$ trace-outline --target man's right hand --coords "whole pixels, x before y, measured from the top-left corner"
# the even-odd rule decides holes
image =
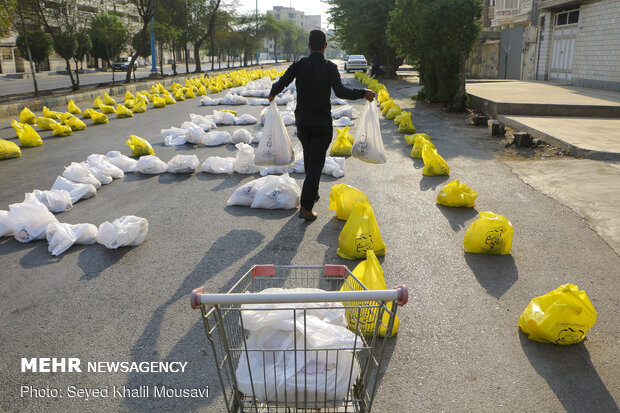
[[[274,100],[275,96],[271,95],[267,95],[269,96],[267,98],[270,103]]]
[[[372,90],[368,89],[366,89],[365,99],[366,99],[370,102],[372,102],[374,99],[376,95]]]

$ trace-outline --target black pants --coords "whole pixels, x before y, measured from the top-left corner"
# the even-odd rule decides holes
[[[333,130],[331,123],[326,125],[298,125],[297,128],[298,137],[303,147],[304,161],[304,167],[306,176],[303,184],[301,196],[301,206],[308,209],[312,210],[318,193],[320,178],[325,163],[326,153],[332,139]]]

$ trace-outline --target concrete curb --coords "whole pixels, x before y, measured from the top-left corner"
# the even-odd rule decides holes
[[[512,128],[529,133],[533,137],[540,139],[548,143],[559,147],[567,151],[576,157],[602,161],[620,161],[620,153],[603,151],[590,150],[578,147],[555,136],[546,133],[508,117],[512,115],[498,115],[497,118],[501,123]]]
[[[101,88],[91,90],[84,92],[71,93],[63,95],[40,98],[33,98],[21,101],[18,103],[9,103],[0,105],[0,117],[6,117],[18,115],[23,108],[27,107],[31,110],[42,110],[43,106],[52,107],[66,105],[72,99],[77,102],[87,100],[93,100],[98,96],[103,95],[106,91],[110,96],[119,95],[123,95],[127,91],[133,92],[137,90],[149,89],[155,84],[160,83],[165,86],[169,86],[173,83],[186,78],[196,78],[202,75],[225,73],[242,69],[254,70],[259,68],[259,66],[249,66],[233,69],[226,69],[211,71],[200,73],[192,73],[159,79],[155,79],[144,82],[123,83],[113,87]],[[260,65],[260,68],[275,66],[275,62],[270,64]]]

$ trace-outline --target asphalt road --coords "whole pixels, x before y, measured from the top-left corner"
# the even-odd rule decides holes
[[[307,265],[329,263],[356,265],[335,255],[342,225],[327,208],[330,186],[342,182],[361,188],[371,200],[388,253],[381,260],[388,287],[405,284],[411,289],[409,303],[398,311],[401,329],[391,342],[373,412],[513,412],[518,411],[619,412],[620,388],[619,257],[575,212],[526,185],[498,157],[501,149],[485,130],[466,125],[463,115],[452,114],[408,100],[416,89],[396,80],[386,84],[403,108],[411,109],[417,130],[428,133],[451,169],[450,177],[423,177],[421,161],[409,158],[409,148],[390,120],[380,120],[389,162],[374,166],[352,158],[347,160],[347,174],[340,179],[322,176],[317,222],[305,223],[293,211],[274,211],[225,206],[234,188],[256,176],[195,174],[150,176],[133,174],[100,189],[94,198],[77,203],[71,211],[58,215],[60,222],[96,224],[130,214],[148,218],[150,232],[140,247],[109,250],[100,245],[75,246],[58,258],[51,257],[44,241],[22,244],[9,237],[0,239],[1,292],[0,296],[0,411],[130,411],[180,411],[223,412],[223,396],[199,313],[189,308],[188,293],[199,285],[212,292],[224,291],[254,264],[266,263]],[[165,147],[158,130],[179,125],[193,113],[208,114],[213,110],[194,99],[162,109],[151,109],[130,119],[112,119],[108,125],[95,125],[64,139],[43,134],[44,146],[24,149],[21,158],[0,162],[0,210],[23,199],[24,192],[49,188],[68,163],[85,160],[89,154],[117,150],[130,154],[125,142],[130,133],[150,139],[160,159],[167,161],[176,154],[197,154],[202,163],[208,155],[234,156],[234,147]],[[598,320],[584,343],[566,347],[531,342],[517,329],[517,318],[532,298],[570,282],[586,290],[598,313]],[[83,361],[188,361],[186,373],[20,373],[21,357],[78,357]],[[174,388],[209,387],[209,398],[70,398],[20,397],[20,386],[64,389],[72,385],[90,389],[117,386],[165,385]],[[485,256],[463,252],[463,235],[479,211],[494,211],[511,219],[515,233],[511,256]],[[454,178],[469,185],[480,194],[475,209],[451,209],[438,206],[434,200],[441,187]],[[0,121],[0,137],[12,138],[7,118]],[[246,106],[233,109],[255,115],[263,108]],[[361,111],[362,100],[351,103]],[[304,175],[293,175],[300,185]]]
[[[59,88],[71,88],[71,83],[69,75],[58,74],[55,72],[41,72],[36,75],[39,90],[47,90]],[[118,71],[114,72],[102,72],[84,73],[79,75],[80,85],[83,86],[113,81],[113,74],[115,81],[120,83],[124,81],[127,72]],[[16,79],[0,77],[0,95],[11,94],[33,91],[33,83],[32,79]],[[149,65],[136,70],[136,78],[139,79],[149,77],[151,66]],[[185,64],[177,64],[177,72],[180,76],[186,73]],[[164,65],[164,74],[169,75],[173,73],[171,65]],[[205,61],[202,65],[202,70],[207,71],[211,69],[211,64]],[[196,69],[194,64],[189,65],[190,74]],[[261,63],[269,63],[274,61],[265,61]],[[216,63],[215,67],[216,71],[219,67]],[[232,66],[239,66],[238,62]],[[222,68],[227,67],[223,63]]]

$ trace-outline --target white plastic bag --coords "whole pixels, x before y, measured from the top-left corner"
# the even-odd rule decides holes
[[[35,189],[32,193],[26,193],[24,201],[34,198],[45,205],[49,211],[55,213],[64,212],[72,209],[72,204],[71,197],[68,191],[64,190],[53,190],[43,191]]]
[[[0,210],[0,237],[9,236],[13,234],[13,232],[10,226],[9,227],[9,222],[8,217],[9,211],[4,210]]]
[[[229,112],[225,112],[214,110],[213,113],[214,118],[215,116],[215,121],[216,125],[233,125],[235,124],[236,116],[233,114]]]
[[[233,172],[235,158],[229,157],[224,158],[217,156],[211,156],[206,159],[198,168],[195,172],[203,172],[217,174],[221,174],[225,173],[229,174]]]
[[[222,101],[222,98],[211,98],[205,95],[206,96],[202,96],[200,101],[203,106],[213,106],[220,105]]]
[[[331,100],[331,104],[334,105],[346,105],[349,103],[346,100],[338,98],[335,98]]]
[[[252,143],[259,143],[263,133],[261,132],[259,132],[255,134],[252,139]]]
[[[350,119],[354,119],[359,117],[359,112],[349,105],[346,105],[341,107],[334,109],[331,110],[331,115],[333,119],[338,119],[342,117],[346,117]]]
[[[55,181],[51,189],[52,190],[64,190],[70,193],[71,201],[73,205],[82,199],[87,199],[92,197],[96,195],[96,188],[90,184],[76,183],[65,178],[61,176],[58,176]]]
[[[203,131],[207,132],[216,127],[215,122],[214,124],[211,120],[204,116],[192,113],[191,115],[190,113],[190,121],[202,127]]]
[[[270,182],[258,190],[251,205],[251,208],[274,209],[291,209],[299,207],[301,189],[294,180],[286,173],[277,177],[278,179]]]
[[[252,137],[251,133],[246,129],[241,128],[236,130],[232,133],[232,143],[234,144],[242,142],[247,143],[251,143],[253,138]]]
[[[93,185],[96,189],[101,187],[101,182],[95,178],[87,164],[84,162],[76,163],[78,162],[72,162],[69,166],[65,167],[62,176],[74,182],[79,183],[84,183]]]
[[[252,205],[255,196],[258,190],[270,182],[279,178],[276,176],[265,176],[241,185],[237,187],[227,202],[228,205],[248,206],[248,207]]]
[[[202,144],[205,137],[205,133],[202,127],[190,121],[187,121],[182,124],[181,128],[185,130],[185,136],[188,142],[194,144]]]
[[[186,132],[183,128],[172,127],[168,129],[161,129],[160,133],[164,140],[164,144],[167,146],[176,146],[185,144],[187,141]]]
[[[377,110],[375,104],[367,101],[363,112],[359,127],[356,134],[352,149],[352,156],[357,158],[365,162],[376,164],[381,164],[386,163],[387,159],[383,145]]]
[[[294,100],[295,100],[295,96],[292,93],[288,92],[281,95],[275,97],[274,102],[278,105],[285,105]]]
[[[256,124],[258,123],[258,119],[251,115],[247,114],[244,114],[235,119],[235,125],[247,125]]]
[[[141,156],[136,165],[136,170],[141,173],[148,174],[160,174],[166,172],[168,169],[168,165],[156,156],[154,155]]]
[[[232,138],[229,132],[225,131],[212,131],[207,133],[206,132],[203,142],[204,146],[216,146],[231,143]]]
[[[290,165],[268,166],[264,166],[260,167],[260,171],[259,171],[261,176],[274,175],[288,174],[289,173],[295,172],[292,164]]]
[[[109,161],[107,157],[101,154],[90,154],[87,159],[87,163],[91,168],[96,167],[112,177],[114,179],[118,179],[124,177],[124,173],[122,169],[114,165]]]
[[[113,180],[112,176],[105,171],[107,170],[97,167],[93,166],[89,166],[91,173],[102,185],[106,185],[111,183]]]
[[[238,94],[227,93],[224,97],[221,102],[222,105],[243,105],[248,104],[248,99],[242,96],[236,95]]]
[[[347,158],[341,157],[335,157],[327,156],[322,173],[334,176],[335,178],[339,178],[345,175],[346,170],[345,163]]]
[[[65,223],[57,223],[59,222],[49,224],[46,229],[46,237],[49,244],[48,246],[48,250],[52,255],[57,256],[63,253],[74,244],[90,245],[96,243],[96,239],[98,231],[97,227],[92,224],[78,224],[74,225]]]
[[[337,349],[362,348],[363,344],[361,339],[346,327],[345,311],[340,303],[285,303],[279,304],[242,305],[241,310],[243,325],[250,333],[245,343],[247,354],[241,354],[235,374],[239,390],[243,393],[255,396],[262,401],[282,400],[286,399],[293,403],[296,399],[300,401],[300,407],[313,408],[339,403],[346,398],[350,386],[354,385],[361,370],[352,351],[336,351]],[[291,289],[269,288],[260,293],[292,293],[323,292],[323,290],[304,288]],[[263,352],[265,348],[276,350],[272,352]],[[296,308],[295,312],[283,309]],[[303,351],[303,357],[299,357],[299,351]]]
[[[111,223],[107,221],[101,224],[97,236],[97,242],[110,249],[114,249],[126,246],[138,246],[144,239],[148,232],[148,221],[144,218],[133,216],[124,216],[115,220]]]
[[[261,123],[261,125],[264,125],[265,123],[267,111],[268,111],[269,107],[267,107],[262,110],[259,115]]]
[[[258,172],[259,168],[255,164],[255,157],[254,148],[247,144],[243,143],[239,143],[235,145],[238,150],[235,159],[233,167],[234,171],[241,174],[252,174]]]
[[[16,240],[23,243],[27,243],[39,239],[44,239],[46,235],[46,229],[49,224],[58,222],[56,218],[48,209],[48,208],[35,197],[32,197],[23,202],[9,205],[9,211],[7,216],[8,224],[11,229],[13,235]]]
[[[167,171],[170,173],[190,173],[194,172],[199,163],[198,157],[195,155],[175,155],[168,163],[168,167]]]
[[[333,127],[339,127],[354,126],[354,122],[351,121],[348,117],[344,116],[339,119],[333,121]]]
[[[294,113],[290,111],[282,111],[280,115],[285,126],[293,125],[296,123],[296,119]]]
[[[136,168],[137,160],[131,158],[127,156],[120,153],[120,151],[111,151],[106,154],[109,162],[120,169],[125,173],[131,172],[135,172]]]
[[[284,165],[292,163],[294,159],[293,147],[290,138],[278,111],[276,105],[272,102],[268,108],[265,118],[265,125],[262,136],[256,151],[255,160],[255,165]]]

